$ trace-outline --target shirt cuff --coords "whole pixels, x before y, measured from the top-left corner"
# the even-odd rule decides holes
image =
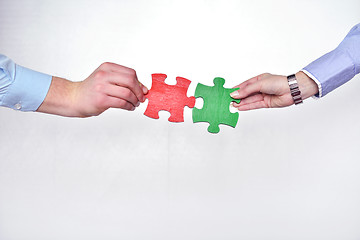
[[[346,51],[339,49],[335,49],[316,60],[311,63],[302,70],[305,73],[317,83],[319,87],[319,97],[323,97],[330,92],[348,81],[355,76],[355,67],[353,61]]]
[[[3,100],[3,105],[7,107],[11,108],[15,110],[28,111],[36,111],[44,100],[50,87],[52,76],[42,73],[17,65],[16,64],[16,68],[14,81],[11,85],[6,95]]]

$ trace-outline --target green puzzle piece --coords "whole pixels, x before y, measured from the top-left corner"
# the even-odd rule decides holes
[[[233,99],[229,94],[234,91],[240,89],[238,88],[230,89],[222,87],[226,81],[222,78],[218,77],[213,80],[214,84],[212,87],[208,86],[198,83],[195,92],[195,97],[201,97],[204,101],[203,109],[193,108],[192,118],[194,123],[199,122],[207,122],[210,124],[208,128],[208,132],[213,133],[217,133],[220,131],[219,124],[223,124],[235,127],[237,123],[239,114],[237,113],[232,113],[229,111],[230,103],[234,101],[235,102],[240,103],[241,99]]]

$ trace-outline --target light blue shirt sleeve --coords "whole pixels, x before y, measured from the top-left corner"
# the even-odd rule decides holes
[[[360,72],[360,24],[356,24],[350,31],[345,38],[336,49],[328,53],[316,60],[311,63],[302,70],[306,74],[315,81],[318,85],[319,89],[319,93],[317,97],[322,97],[351,79]]]
[[[5,56],[0,54],[0,106],[2,106],[22,111],[36,111],[44,100],[51,84],[52,76],[31,70],[27,68],[15,64],[12,60]]]

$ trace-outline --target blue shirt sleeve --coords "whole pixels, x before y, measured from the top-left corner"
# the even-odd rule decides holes
[[[0,55],[0,106],[2,106],[22,111],[36,111],[44,100],[51,84],[52,76],[31,70],[27,68],[20,66],[16,64],[10,59],[4,55]]]
[[[360,24],[356,24],[350,31],[345,38],[336,49],[328,53],[316,60],[311,63],[302,70],[306,74],[315,81],[318,85],[319,89],[319,93],[318,97],[324,96],[333,90],[345,83],[351,79],[360,72]]]

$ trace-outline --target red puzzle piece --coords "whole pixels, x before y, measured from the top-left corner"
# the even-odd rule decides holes
[[[187,79],[180,77],[176,77],[177,83],[176,85],[169,85],[165,83],[165,79],[167,78],[167,74],[152,74],[152,86],[148,93],[146,97],[149,101],[147,108],[144,114],[145,115],[151,118],[157,119],[159,118],[158,111],[163,110],[170,112],[171,115],[168,120],[171,122],[183,122],[184,120],[183,113],[185,105],[186,106],[193,108],[195,104],[195,97],[187,97],[187,91],[191,81]]]

